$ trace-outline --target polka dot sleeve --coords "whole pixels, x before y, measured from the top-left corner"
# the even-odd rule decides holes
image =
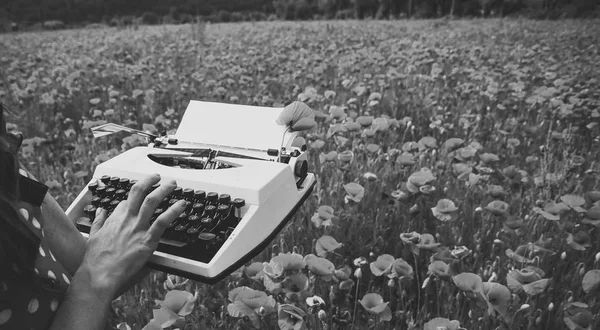
[[[70,283],[71,279],[65,270],[56,259],[46,242],[44,237],[43,224],[33,216],[34,212],[30,204],[20,203],[19,208],[22,219],[27,225],[41,240],[35,264],[35,271],[36,277],[34,283],[24,283],[15,279],[0,280],[0,329],[4,330],[31,329],[40,330],[49,328]],[[14,271],[18,274],[19,270],[13,267]]]

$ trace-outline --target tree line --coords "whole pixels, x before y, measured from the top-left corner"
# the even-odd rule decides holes
[[[172,0],[168,1],[148,0],[4,0],[0,2],[0,23],[6,28],[7,24],[27,25],[45,23],[50,27],[73,26],[92,23],[102,23],[112,25],[136,22],[146,24],[175,23],[187,23],[199,17],[207,21],[217,22],[284,19],[289,20],[328,19],[391,19],[404,17],[423,18],[432,18],[446,16],[491,16],[524,15],[535,18],[586,17],[600,17],[598,0],[242,0]]]

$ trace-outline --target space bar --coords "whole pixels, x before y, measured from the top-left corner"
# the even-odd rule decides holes
[[[180,241],[165,238],[161,238],[160,241],[160,243],[169,245],[177,247],[182,247],[188,244]]]

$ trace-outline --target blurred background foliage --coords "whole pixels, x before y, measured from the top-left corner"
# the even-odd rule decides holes
[[[540,19],[579,18],[600,17],[600,3],[596,0],[242,0],[173,0],[169,1],[145,0],[4,0],[0,2],[0,31],[35,29],[56,29],[96,25],[123,26],[146,24],[185,24],[198,20],[214,22],[256,21],[271,20],[356,19],[389,19],[412,18],[463,17],[516,16]]]

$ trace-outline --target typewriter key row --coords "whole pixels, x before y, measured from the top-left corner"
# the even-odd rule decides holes
[[[233,231],[243,216],[242,209],[245,205],[245,200],[240,198],[232,198],[229,194],[196,190],[190,188],[176,187],[173,192],[166,197],[155,211],[149,222],[153,223],[165,211],[180,200],[185,200],[187,205],[185,211],[164,231],[163,238],[186,244],[186,249],[191,253],[198,253],[197,249],[193,252],[194,248],[202,248],[204,254],[214,255]],[[104,176],[97,182],[93,182],[87,186],[92,193],[91,205],[85,206],[84,211],[88,218],[93,222],[97,208],[102,208],[108,210],[110,214],[120,202],[127,199],[130,189],[137,181],[116,177]],[[155,184],[150,190],[156,190],[161,184]],[[186,251],[181,251],[183,255]]]

